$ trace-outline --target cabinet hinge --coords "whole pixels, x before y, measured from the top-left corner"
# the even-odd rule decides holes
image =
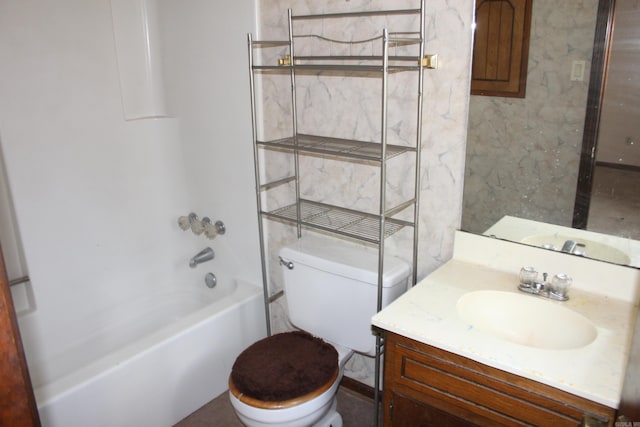
[[[393,403],[393,398],[389,404],[389,419],[392,420],[393,420],[393,408],[394,410]]]

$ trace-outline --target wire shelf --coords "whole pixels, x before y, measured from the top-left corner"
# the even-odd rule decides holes
[[[401,15],[418,15],[422,13],[422,9],[400,9],[396,10],[363,11],[346,12],[302,15],[291,15],[291,20],[319,19],[332,18],[350,18],[365,17],[378,16]]]
[[[303,134],[298,134],[297,139],[297,147],[300,152],[322,154],[337,156],[345,158],[350,158],[380,162],[382,159],[381,144],[369,142],[337,138],[325,137]],[[287,137],[281,139],[270,141],[258,141],[258,145],[289,150],[294,150],[296,146],[294,137]],[[389,159],[407,152],[415,152],[415,147],[402,146],[390,144],[386,144],[386,158]]]
[[[380,235],[380,218],[376,215],[307,200],[300,200],[300,212],[302,225],[378,244]],[[295,203],[275,210],[271,212],[264,212],[265,215],[291,222],[297,222],[297,207]],[[404,221],[393,219],[386,219],[384,237],[389,237],[407,225],[412,225]]]
[[[382,73],[384,68],[380,65],[358,65],[338,64],[308,64],[306,65],[294,65],[295,69],[300,73],[309,72],[319,72],[323,71],[330,72],[343,72],[366,73]],[[257,71],[270,71],[283,73],[291,70],[292,66],[288,65],[254,65],[253,69]],[[387,71],[390,73],[396,73],[410,71],[415,71],[419,70],[419,65],[413,66],[389,65]]]

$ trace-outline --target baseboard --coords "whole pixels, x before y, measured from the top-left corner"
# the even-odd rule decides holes
[[[340,384],[341,386],[365,397],[374,400],[374,388],[366,384],[360,382],[349,377],[343,376]]]
[[[640,172],[640,166],[623,164],[613,163],[606,162],[596,161],[596,166],[604,167],[614,169],[625,170],[629,171]]]

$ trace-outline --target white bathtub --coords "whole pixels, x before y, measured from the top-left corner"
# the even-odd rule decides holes
[[[138,299],[116,309],[117,324],[111,324],[83,339],[64,353],[43,363],[30,364],[30,372],[43,427],[149,426],[154,427],[171,426],[226,390],[228,377],[235,358],[247,346],[265,336],[265,320],[261,288],[241,281],[228,284],[219,284],[215,289],[202,288],[190,291],[169,291]]]

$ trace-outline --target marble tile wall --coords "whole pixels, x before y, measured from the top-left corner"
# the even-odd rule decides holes
[[[424,87],[421,182],[419,219],[418,278],[424,277],[451,257],[455,230],[460,226],[467,120],[473,3],[432,0],[426,6],[426,53],[438,53],[440,61],[439,69],[425,72]],[[380,79],[369,77],[322,76],[306,75],[297,79],[298,132],[375,141],[381,138]],[[343,162],[321,157],[307,157],[300,160],[301,196],[305,198],[371,212],[378,211],[380,175],[377,168],[365,162]],[[287,8],[297,14],[368,10],[419,8],[418,0],[332,0],[317,2],[298,0],[260,0],[258,4],[258,40],[284,40],[288,38]],[[271,139],[290,135],[292,130],[290,84],[288,76],[263,77],[257,82],[259,138]],[[417,79],[415,73],[393,74],[389,79],[388,142],[401,145],[415,145],[417,123]],[[343,21],[313,21],[299,32],[321,32],[326,36],[350,40],[369,38],[381,34],[382,28],[418,26],[404,16],[399,22],[384,18],[366,18],[347,24]],[[406,156],[389,161],[387,206],[411,197],[414,191],[414,162]],[[268,260],[270,276],[270,293],[275,293],[282,289],[282,281],[277,262],[277,251],[282,245],[297,239],[294,227],[270,221],[266,225],[268,236]],[[269,167],[260,173],[270,179],[286,176],[293,171],[292,161],[280,153],[267,152],[262,154]],[[373,386],[373,359],[357,355],[348,363],[346,375]],[[407,228],[386,241],[385,252],[410,261],[412,230]],[[286,318],[286,295],[271,305],[272,328],[274,333],[292,329]],[[294,200],[293,185],[269,195],[265,203],[270,208],[290,203]],[[307,51],[335,53],[346,47],[339,44],[313,46],[296,44],[297,55]],[[272,64],[286,49],[274,48],[255,59]],[[364,52],[379,53],[379,41],[348,48]]]
[[[482,233],[505,214],[567,226],[571,226],[579,165],[597,6],[598,0],[576,0],[559,2],[552,0],[534,0],[533,7],[526,93],[525,99],[481,96],[472,96],[470,104],[462,229]],[[573,60],[586,60],[585,81],[571,81],[570,75]]]

